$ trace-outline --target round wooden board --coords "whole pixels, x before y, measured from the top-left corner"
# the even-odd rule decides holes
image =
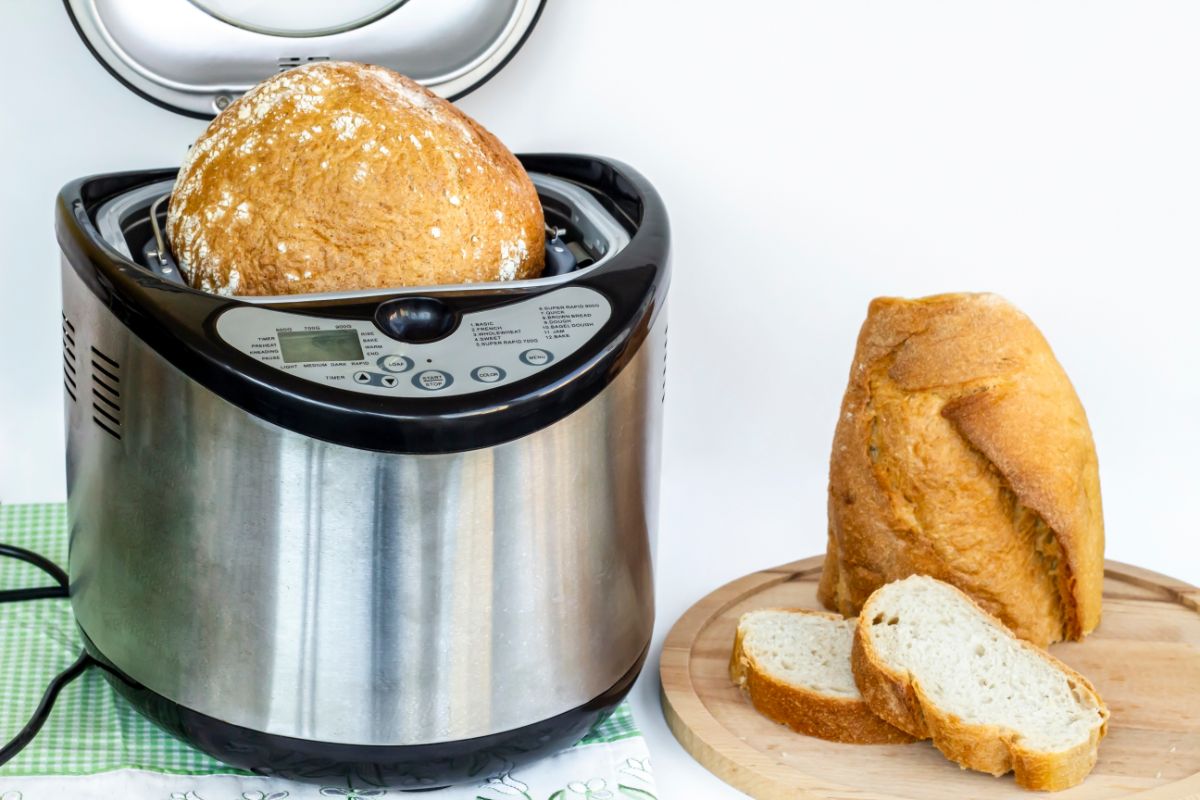
[[[797,734],[760,716],[727,676],[737,619],[746,611],[766,607],[821,608],[815,596],[823,558],[815,557],[737,579],[700,600],[679,619],[665,641],[660,666],[664,714],[675,736],[700,763],[724,781],[760,800],[819,798],[846,800],[917,800],[979,798],[1030,798],[1009,776],[998,778],[963,770],[940,755],[928,742],[888,746],[839,744]],[[1084,642],[1056,644],[1050,652],[1092,680],[1112,712],[1107,736],[1100,744],[1098,764],[1083,784],[1053,796],[1067,800],[1089,800],[1136,795],[1144,800],[1200,800],[1200,589],[1156,573],[1111,561],[1106,563],[1102,624]]]

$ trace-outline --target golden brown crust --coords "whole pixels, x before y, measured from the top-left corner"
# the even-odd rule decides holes
[[[222,294],[269,295],[520,279],[540,276],[544,259],[544,222],[538,194],[520,163],[498,139],[459,110],[412,81],[385,68],[344,62],[320,62],[286,71],[262,83],[223,111],[194,145],[180,171],[168,210],[167,230],[175,255],[193,286]]]
[[[1090,682],[1076,671],[1031,643],[1018,639],[1020,645],[1062,672],[1075,688],[1092,696],[1101,710],[1103,721],[1099,727],[1092,730],[1089,740],[1065,751],[1050,752],[1028,748],[1010,731],[994,725],[969,724],[934,704],[911,675],[893,670],[879,657],[870,635],[871,603],[868,599],[856,627],[852,650],[852,666],[856,682],[869,708],[881,718],[918,739],[929,739],[949,759],[964,767],[998,776],[1013,770],[1016,783],[1026,789],[1056,791],[1076,785],[1088,775],[1096,763],[1099,741],[1107,732],[1108,709]],[[981,607],[981,611],[1000,627],[1004,624]]]
[[[744,633],[739,626],[730,660],[730,676],[732,681],[746,692],[756,710],[765,717],[803,734],[837,742],[857,744],[890,744],[912,742],[913,738],[879,718],[859,699],[833,697],[778,680],[760,668],[756,662],[743,648]],[[793,612],[840,618],[804,609],[787,609]]]
[[[858,614],[867,597],[882,584],[913,574],[929,574],[963,589],[1022,636],[1044,646],[1064,638],[1080,639],[1099,624],[1102,586],[1104,536],[1096,455],[1086,416],[1073,388],[1040,332],[1025,315],[995,295],[956,294],[909,300],[883,297],[872,302],[861,331],[833,443],[829,490],[829,545],[819,594],[823,603],[849,617]]]

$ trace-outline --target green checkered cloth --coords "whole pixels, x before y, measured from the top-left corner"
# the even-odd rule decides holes
[[[179,775],[249,774],[230,767],[177,740],[145,719],[112,689],[99,670],[91,669],[63,690],[42,730],[18,756],[0,768],[0,776],[86,775],[124,768],[132,768]],[[27,723],[51,679],[77,659],[83,647],[67,600],[45,599],[0,605],[0,743],[8,741]],[[0,505],[0,542],[33,550],[64,566],[67,562],[66,507],[62,504]],[[640,735],[627,703],[622,703],[609,719],[595,727],[579,745],[614,742]],[[0,558],[0,590],[50,585],[52,580],[37,568],[12,558]]]

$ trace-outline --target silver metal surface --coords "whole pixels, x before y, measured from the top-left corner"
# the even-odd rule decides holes
[[[339,0],[335,3],[323,0],[221,0],[188,0],[193,4],[226,23],[257,32],[281,36],[304,36],[323,35],[351,30],[377,20],[401,6],[406,0]]]
[[[119,440],[92,421],[90,385],[98,375],[83,358],[76,401],[66,398],[71,594],[78,623],[104,655],[136,681],[182,706],[255,730],[325,742],[398,745],[454,740],[517,728],[569,710],[607,690],[633,665],[650,638],[653,620],[652,550],[656,520],[665,309],[640,351],[607,388],[584,407],[534,434],[492,448],[437,455],[400,455],[351,449],[301,436],[246,414],[181,374],[120,324],[63,262],[64,309],[82,354],[94,346],[109,356],[119,395]]]
[[[557,201],[570,209],[570,221],[596,259],[592,264],[564,275],[514,281],[496,284],[497,288],[551,286],[573,280],[602,265],[628,245],[630,238],[624,227],[587,191],[565,180],[538,173],[529,174],[540,196]],[[96,225],[106,243],[126,258],[133,258],[121,228],[128,215],[151,198],[159,197],[173,189],[173,179],[141,187],[113,198],[100,206],[96,213]],[[316,294],[299,294],[280,296],[239,296],[240,300],[250,303],[310,302],[315,299],[328,300],[357,299],[396,294],[420,294],[435,288],[438,292],[479,291],[480,283],[439,285],[435,287],[401,287]]]
[[[66,0],[81,33],[98,57],[125,82],[158,101],[190,113],[212,116],[230,100],[281,69],[316,60],[352,60],[385,65],[402,72],[444,96],[456,96],[470,89],[501,65],[517,47],[536,18],[540,0],[409,0],[390,11],[345,20],[324,34],[317,28],[290,28],[286,14],[275,26],[255,16],[256,24],[233,24],[187,0]]]
[[[158,221],[158,212],[163,202],[169,199],[170,194],[164,194],[157,198],[151,205],[149,211],[149,219],[153,232],[155,243],[155,256],[161,264],[166,262],[167,247],[165,238]]]

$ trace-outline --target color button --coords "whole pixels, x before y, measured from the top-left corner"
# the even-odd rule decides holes
[[[550,351],[540,348],[532,348],[519,353],[519,359],[524,363],[531,366],[542,366],[550,363],[554,360],[554,356]]]
[[[475,381],[483,383],[495,383],[503,380],[506,376],[506,371],[499,367],[488,365],[484,365],[475,368],[470,374]]]
[[[453,383],[453,378],[449,373],[438,370],[425,370],[413,376],[412,381],[413,385],[420,389],[427,391],[438,391],[447,387]]]

